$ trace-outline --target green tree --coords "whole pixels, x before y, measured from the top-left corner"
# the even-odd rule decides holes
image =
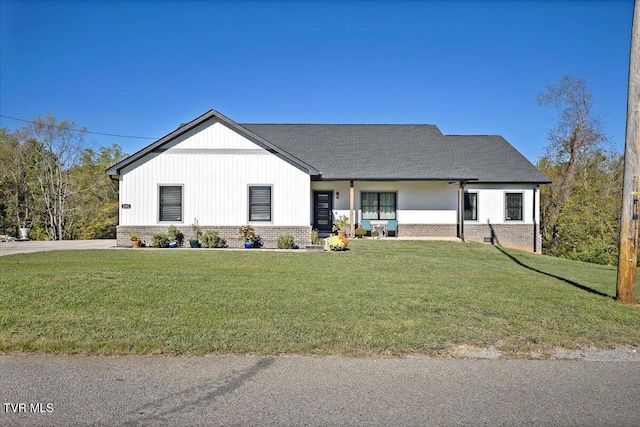
[[[604,148],[605,139],[600,117],[594,113],[593,99],[584,80],[576,77],[566,76],[559,81],[549,86],[537,97],[538,104],[557,110],[558,116],[548,136],[549,142],[545,155],[538,161],[538,168],[554,182],[550,185],[542,187],[541,196],[543,251],[548,254],[597,263],[612,264],[617,260],[618,221],[621,199],[622,157],[617,153],[608,153]]]
[[[73,208],[70,203],[70,199],[73,189],[71,185],[70,174],[73,167],[78,165],[84,146],[84,135],[86,131],[84,128],[77,130],[74,122],[64,120],[59,122],[51,113],[47,113],[43,119],[39,117],[30,122],[25,128],[26,138],[36,141],[40,149],[37,154],[37,163],[33,169],[39,188],[39,196],[44,207],[45,219],[43,224],[51,240],[61,240],[70,237],[68,220]]]
[[[23,132],[17,131],[11,132],[4,127],[0,131],[0,162],[3,166],[0,172],[0,219],[2,223],[3,234],[12,234],[17,235],[18,228],[30,228],[36,222],[39,215],[38,199],[35,194],[36,184],[34,170],[37,165],[38,153],[41,149],[35,140],[26,140]]]
[[[71,183],[74,190],[71,196],[71,203],[74,207],[69,219],[69,231],[72,238],[89,239],[115,238],[115,231],[118,221],[118,182],[111,179],[103,172],[109,167],[126,157],[118,145],[114,144],[110,147],[101,147],[97,153],[91,148],[86,149],[82,152],[80,164],[71,169]]]
[[[36,118],[21,130],[12,132],[5,128],[0,128],[0,181],[0,234],[18,235],[19,227],[31,227],[30,237],[36,239],[115,238],[115,228],[118,222],[118,184],[104,174],[104,170],[125,157],[120,147],[114,143],[111,147],[103,147],[96,151],[84,146],[84,129],[77,130],[72,121],[57,121],[53,115],[48,114],[43,118]]]

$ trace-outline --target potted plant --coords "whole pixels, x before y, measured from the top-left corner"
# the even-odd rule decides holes
[[[334,223],[333,227],[333,231],[338,233],[338,235],[345,243],[346,246],[347,242],[346,233],[350,225],[348,217],[344,216],[339,217]]]
[[[359,227],[355,229],[355,234],[357,238],[362,238],[365,234],[366,236],[366,231],[363,227]]]
[[[199,244],[200,234],[201,236],[201,230],[199,226],[198,225],[197,220],[194,220],[194,222],[191,226],[194,234],[194,238],[189,240],[190,247],[193,248],[198,248]]]
[[[135,248],[139,248],[141,243],[139,235],[131,233],[129,236],[131,243],[132,247]]]
[[[184,241],[184,234],[177,229],[174,225],[170,225],[168,232],[168,234],[170,238],[174,243],[175,241],[175,247],[180,247],[183,245]]]
[[[258,237],[253,226],[249,225],[246,225],[239,228],[238,232],[239,236],[238,239],[244,242],[245,248],[250,248],[254,247],[255,242],[258,241]]]

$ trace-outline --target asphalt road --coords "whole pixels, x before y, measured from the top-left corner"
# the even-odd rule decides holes
[[[186,426],[326,426],[330,425],[353,426],[399,425],[404,426],[640,426],[640,360],[598,361],[473,360],[417,358],[396,359],[323,357],[281,357],[265,358],[248,356],[158,357],[110,357],[3,355],[0,359],[0,425],[7,426],[153,426],[157,425]]]

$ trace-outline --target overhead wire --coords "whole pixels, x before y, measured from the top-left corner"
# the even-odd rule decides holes
[[[83,132],[89,134],[93,134],[97,135],[117,137],[121,138],[140,139],[144,139],[155,140],[160,138],[153,137],[149,137],[135,136],[115,134],[98,132],[91,131],[80,129],[71,128],[70,130],[77,132]],[[35,124],[36,122],[29,120],[22,119],[0,114],[0,117],[4,118],[23,122],[28,123]]]

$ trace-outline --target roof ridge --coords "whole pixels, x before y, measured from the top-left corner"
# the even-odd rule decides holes
[[[437,127],[437,124],[427,123],[257,123],[238,123],[241,125],[305,125],[338,126],[403,126],[433,126]]]

